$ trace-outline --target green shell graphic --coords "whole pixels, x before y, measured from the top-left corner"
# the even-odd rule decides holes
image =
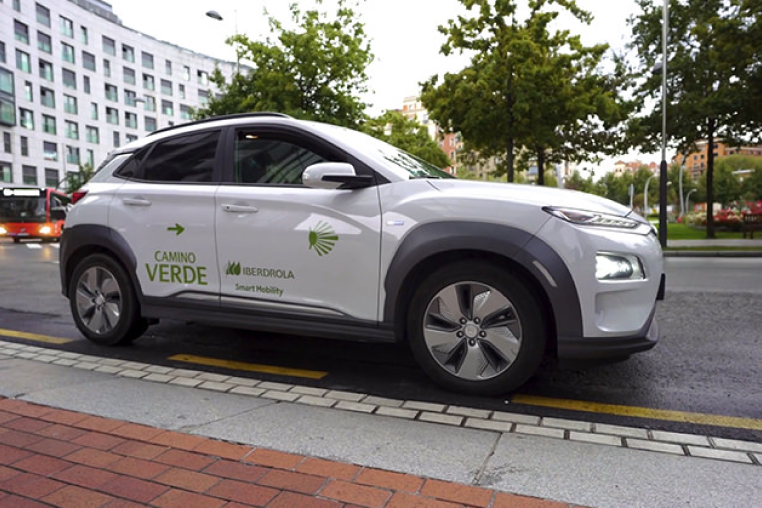
[[[241,266],[240,262],[231,262],[229,261],[226,268],[226,275],[240,275],[241,273]]]
[[[309,236],[309,249],[314,249],[316,253],[320,256],[326,255],[332,251],[336,242],[338,241],[339,237],[330,225],[322,221],[320,221],[315,227],[310,229]]]

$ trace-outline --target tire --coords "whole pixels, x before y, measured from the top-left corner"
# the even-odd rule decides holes
[[[148,326],[148,321],[140,316],[139,307],[134,288],[124,268],[110,257],[102,254],[93,254],[82,260],[76,267],[73,273],[68,295],[72,314],[77,327],[86,338],[97,344],[111,346],[130,343],[145,332]]]
[[[16,244],[20,243],[20,239],[15,237],[14,236],[13,241]]]
[[[514,390],[526,382],[537,369],[544,355],[547,332],[539,303],[521,279],[493,265],[474,262],[460,262],[444,266],[428,276],[413,294],[407,320],[407,335],[413,355],[423,370],[438,384],[452,391],[480,395],[498,395]]]

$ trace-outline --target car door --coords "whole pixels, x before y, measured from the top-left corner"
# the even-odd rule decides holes
[[[217,161],[217,150],[221,130],[211,130],[173,137],[158,142],[134,156],[115,174],[128,180],[116,191],[110,210],[109,225],[127,241],[137,260],[137,277],[143,292],[146,296],[188,298],[211,302],[216,305],[219,300],[219,273],[214,239],[215,201],[214,195],[218,187],[220,170]]]
[[[348,162],[347,155],[309,135],[259,127],[241,127],[231,130],[228,140],[228,149],[231,153],[227,182],[222,183],[216,197],[217,213],[216,230],[221,276],[222,305],[336,318],[347,318],[374,321],[378,318],[380,235],[380,207],[377,187],[349,190],[308,188],[301,183],[301,172],[311,164],[329,161]]]

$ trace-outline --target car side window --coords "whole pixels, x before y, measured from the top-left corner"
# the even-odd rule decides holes
[[[287,141],[276,139],[270,136],[264,137],[249,131],[238,131],[236,138],[235,153],[235,168],[234,179],[235,183],[285,185],[302,185],[302,172],[309,166],[313,164],[326,161],[326,159],[310,150]]]
[[[218,142],[220,135],[220,131],[209,131],[189,135],[176,137],[157,143],[143,159],[143,163],[134,174],[134,178],[150,181],[165,182],[212,182]]]

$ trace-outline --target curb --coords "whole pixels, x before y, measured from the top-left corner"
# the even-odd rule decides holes
[[[758,258],[762,257],[762,250],[758,251],[725,251],[721,250],[711,251],[676,250],[666,250],[662,252],[664,257],[695,257],[699,258],[708,257],[718,257],[741,258]]]

